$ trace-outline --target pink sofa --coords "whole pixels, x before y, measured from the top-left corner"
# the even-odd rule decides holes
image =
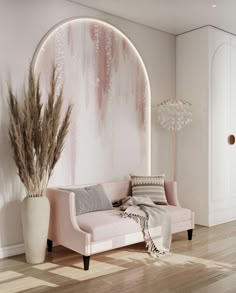
[[[75,193],[54,188],[48,188],[47,193],[50,203],[51,212],[48,239],[48,251],[52,252],[52,245],[53,241],[83,255],[84,265],[85,270],[89,270],[89,263],[90,255],[117,248],[129,245],[143,241],[143,236],[139,224],[132,219],[122,218],[119,213],[119,209],[115,208],[113,210],[99,211],[83,214],[76,217],[75,210]],[[177,186],[176,182],[165,182],[165,188],[168,204],[168,210],[171,216],[172,222],[172,234],[183,231],[188,231],[188,239],[192,240],[192,233],[194,226],[194,215],[191,210],[180,207],[177,195]],[[114,202],[131,194],[131,189],[130,181],[126,181],[119,181],[107,182],[102,184],[105,191],[110,200]],[[73,186],[77,188],[86,186]],[[70,186],[69,188],[74,188]]]

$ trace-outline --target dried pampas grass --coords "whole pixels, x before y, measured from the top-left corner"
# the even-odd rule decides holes
[[[24,103],[22,107],[19,106],[16,95],[13,92],[11,85],[8,86],[10,118],[9,133],[10,144],[13,151],[13,157],[17,167],[19,176],[27,191],[27,196],[32,197],[40,197],[45,195],[46,189],[53,170],[56,164],[59,159],[63,149],[65,138],[68,132],[72,107],[70,104],[63,118],[61,120],[61,111],[63,100],[63,92],[61,88],[57,95],[57,80],[56,67],[53,66],[50,82],[50,88],[47,101],[45,104],[42,103],[40,87],[40,78],[34,74],[32,65],[30,65],[29,71],[28,82],[25,90],[24,99]]]

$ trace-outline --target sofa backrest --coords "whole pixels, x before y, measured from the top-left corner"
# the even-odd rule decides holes
[[[127,180],[123,181],[115,181],[103,183],[102,185],[107,196],[110,200],[112,202],[118,201],[119,200],[130,195],[131,195],[131,181]]]
[[[113,202],[123,198],[127,196],[132,195],[131,183],[130,179],[125,181],[115,181],[103,183],[102,185],[106,194],[111,201]],[[177,187],[177,183],[172,181],[165,181],[165,192],[167,200],[167,201],[169,205],[180,206],[179,201],[178,203]]]
[[[114,202],[119,200],[127,196],[132,195],[131,182],[130,180],[122,180],[118,181],[113,181],[101,183],[108,198],[109,198],[111,202]],[[178,201],[177,188],[177,183],[172,181],[165,181],[165,191],[168,204],[176,206],[180,206]],[[85,184],[87,185],[67,186],[69,188],[81,188],[93,185],[95,184]]]
[[[102,185],[107,196],[110,200],[112,203],[130,195],[131,195],[131,181],[129,180],[120,180],[116,181],[112,181],[108,182],[100,183]],[[88,186],[95,185],[95,183],[93,184],[86,184],[80,185],[64,186],[59,188],[65,188],[72,189],[88,187]]]

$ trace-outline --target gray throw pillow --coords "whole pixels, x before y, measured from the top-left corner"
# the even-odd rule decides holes
[[[63,188],[63,190],[71,191],[75,193],[75,199],[76,215],[78,215],[95,211],[107,210],[111,210],[113,208],[111,203],[106,195],[102,185],[98,184],[99,185],[89,186],[84,188],[66,189]]]

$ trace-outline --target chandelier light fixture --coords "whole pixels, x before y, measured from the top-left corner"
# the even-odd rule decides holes
[[[185,125],[189,124],[192,120],[191,104],[188,102],[178,99],[168,99],[158,105],[158,120],[161,126],[165,129],[173,131],[182,129]]]
[[[176,131],[180,131],[183,127],[192,122],[192,118],[191,105],[189,102],[181,100],[182,99],[169,99],[164,101],[157,106],[158,120],[160,124],[163,128],[173,132],[173,176],[174,182],[176,179]]]

